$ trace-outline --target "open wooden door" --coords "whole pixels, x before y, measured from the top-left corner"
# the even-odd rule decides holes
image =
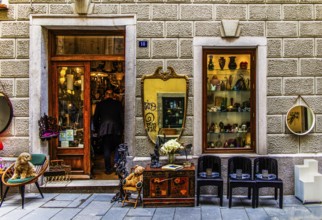
[[[72,171],[72,178],[91,178],[91,159],[94,154],[94,149],[91,149],[91,124],[92,108],[96,102],[100,100],[102,96],[96,97],[96,94],[102,94],[109,82],[118,88],[120,94],[124,94],[125,86],[125,72],[123,71],[125,66],[125,31],[121,26],[113,30],[52,30],[48,32],[49,61],[48,90],[48,110],[49,116],[55,117],[58,121],[60,129],[59,138],[50,141],[49,146],[50,159],[63,159],[66,164],[71,165]]]
[[[60,128],[59,137],[51,142],[51,159],[63,159],[65,163],[71,165],[72,169],[72,173],[75,178],[89,178],[91,169],[90,164],[90,123],[91,118],[90,91],[90,62],[53,62],[49,78],[49,115],[57,118]]]

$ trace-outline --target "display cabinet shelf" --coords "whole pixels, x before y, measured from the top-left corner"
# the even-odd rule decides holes
[[[236,135],[237,134],[244,134],[249,132],[247,131],[240,131],[236,132],[207,132],[208,135],[212,135],[225,134],[225,135],[228,134]]]
[[[207,113],[216,114],[222,114],[227,113],[225,114],[239,113],[240,114],[245,113],[249,114],[250,111],[239,111],[241,112],[237,111],[215,111],[217,112],[213,111],[215,112],[209,111],[207,111]]]
[[[230,90],[218,91],[214,90],[216,91],[211,90],[207,90],[207,93],[250,93],[250,90]]]

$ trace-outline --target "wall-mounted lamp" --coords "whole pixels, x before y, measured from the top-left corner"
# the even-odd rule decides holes
[[[73,3],[74,12],[80,15],[82,15],[91,14],[93,9],[93,3],[92,5],[91,0],[75,0],[75,3]]]

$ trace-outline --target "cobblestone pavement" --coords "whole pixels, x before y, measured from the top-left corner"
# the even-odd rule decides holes
[[[226,220],[234,220],[238,219],[242,220],[277,219],[311,220],[322,219],[322,203],[304,205],[293,196],[284,196],[284,208],[279,210],[278,204],[275,200],[269,197],[261,198],[259,207],[255,209],[251,209],[251,202],[243,197],[238,197],[233,199],[233,208],[229,209],[227,199],[225,198],[223,207],[218,206],[219,202],[217,198],[203,196],[201,200],[201,205],[197,207],[185,207],[149,208],[138,206],[135,210],[131,204],[122,207],[121,203],[117,202],[113,203],[110,202],[114,194],[68,194],[48,193],[44,194],[45,198],[43,200],[38,193],[26,193],[25,209],[21,209],[21,200],[19,194],[12,194],[7,197],[0,209],[0,219],[13,220],[17,219],[30,220],[60,219],[64,220],[71,219],[79,220],[89,219],[94,220],[98,219],[123,220],[134,220],[138,219],[143,220],[165,220],[169,219],[178,220],[219,219]]]

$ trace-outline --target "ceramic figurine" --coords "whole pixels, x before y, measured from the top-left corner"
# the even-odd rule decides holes
[[[222,71],[224,69],[225,63],[226,61],[224,57],[220,57],[218,61],[219,63],[219,65]]]
[[[214,128],[214,132],[216,133],[220,133],[220,129],[218,125],[216,124],[218,123],[215,123]]]
[[[236,57],[235,56],[231,56],[230,58],[229,56],[230,60],[228,66],[230,70],[235,70],[237,67],[236,60],[235,62]]]

